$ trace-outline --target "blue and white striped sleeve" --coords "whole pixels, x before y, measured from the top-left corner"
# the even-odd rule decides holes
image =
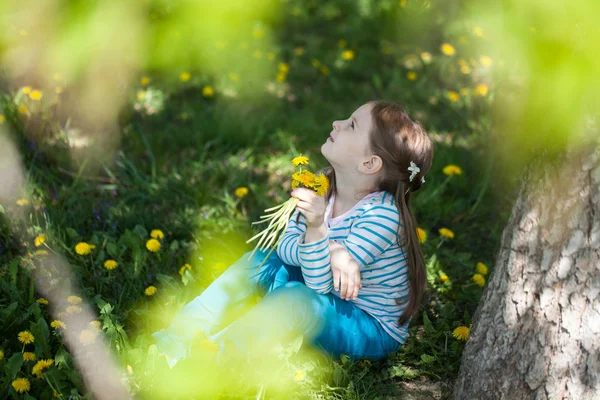
[[[344,244],[349,252],[362,269],[367,266],[373,263],[377,257],[387,249],[396,243],[398,227],[402,225],[400,221],[400,215],[396,207],[390,204],[384,204],[378,203],[365,206],[365,212],[355,221],[350,230],[348,237],[344,240]]]
[[[324,294],[330,292],[333,288],[333,279],[330,266],[329,235],[328,232],[325,237],[315,242],[309,243],[304,243],[306,228],[305,217],[296,209],[288,222],[288,227],[282,239],[277,248],[277,254],[283,263],[300,267],[306,286],[314,290],[318,293]],[[297,214],[301,214],[297,224],[296,222]]]

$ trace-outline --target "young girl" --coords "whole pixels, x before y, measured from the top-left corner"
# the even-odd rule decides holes
[[[305,342],[335,357],[345,354],[354,359],[384,359],[398,350],[408,339],[408,324],[418,310],[425,287],[426,275],[424,261],[416,233],[417,224],[410,210],[410,194],[419,189],[432,162],[433,144],[423,127],[398,106],[390,103],[376,101],[364,104],[347,119],[334,122],[332,131],[320,150],[331,165],[325,171],[331,183],[329,192],[323,198],[306,188],[295,188],[291,195],[301,199],[276,250],[257,273],[266,252],[259,252],[248,262],[248,252],[221,275],[199,296],[184,307],[176,316],[170,327],[154,334],[159,350],[166,355],[170,366],[190,354],[191,342],[200,335],[219,346],[219,357],[224,360],[230,354],[268,351],[270,347],[302,334]],[[232,310],[243,308],[257,291],[265,297],[247,311],[231,320]]]

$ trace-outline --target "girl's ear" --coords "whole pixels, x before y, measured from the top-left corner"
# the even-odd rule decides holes
[[[383,164],[381,158],[378,156],[373,155],[375,156],[371,156],[369,160],[368,160],[364,163],[367,169],[367,171],[365,172],[371,173],[375,173],[379,172],[382,168]]]

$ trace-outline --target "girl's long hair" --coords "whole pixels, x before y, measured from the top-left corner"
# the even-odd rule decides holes
[[[401,325],[407,322],[418,312],[423,295],[426,289],[426,270],[424,258],[417,234],[417,222],[410,208],[411,193],[419,190],[422,184],[421,180],[431,167],[433,156],[433,142],[421,124],[411,119],[406,111],[395,104],[382,101],[372,101],[372,113],[373,129],[369,134],[372,153],[380,157],[383,161],[383,171],[376,185],[377,191],[386,191],[394,195],[396,205],[402,219],[397,235],[397,240],[400,245],[408,254],[408,271],[410,286],[408,304],[397,322]],[[329,178],[330,187],[325,197],[327,203],[336,188],[336,182],[333,167],[329,166],[321,171]],[[409,182],[411,173],[408,169],[412,160],[421,171]],[[396,300],[399,305],[405,304],[406,300],[402,301]]]

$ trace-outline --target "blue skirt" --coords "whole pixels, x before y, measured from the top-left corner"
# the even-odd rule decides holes
[[[344,354],[355,360],[363,359],[378,360],[384,359],[400,349],[401,345],[387,333],[376,319],[350,301],[343,300],[331,293],[320,294],[306,286],[300,268],[283,263],[274,251],[257,272],[257,268],[267,253],[258,250],[249,261],[250,252],[245,254],[225,271],[198,296],[176,314],[170,326],[153,334],[159,352],[165,354],[171,367],[180,360],[184,359],[190,354],[192,342],[197,341],[199,336],[219,346],[219,357],[230,353],[267,352],[277,344],[281,345],[302,335],[304,345],[312,346],[335,359]]]

